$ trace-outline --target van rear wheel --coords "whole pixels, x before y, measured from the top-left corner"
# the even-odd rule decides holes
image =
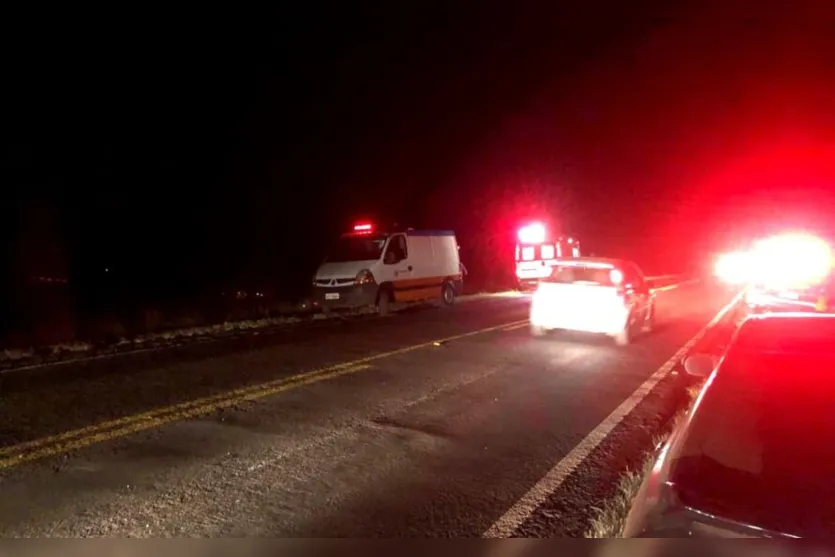
[[[442,287],[441,298],[442,303],[447,306],[453,305],[455,301],[455,291],[451,283],[445,282]]]

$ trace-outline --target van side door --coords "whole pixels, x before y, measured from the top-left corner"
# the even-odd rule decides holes
[[[385,274],[395,282],[411,278],[413,272],[413,268],[409,261],[408,247],[405,234],[399,233],[389,237],[383,257],[383,263],[387,270]]]

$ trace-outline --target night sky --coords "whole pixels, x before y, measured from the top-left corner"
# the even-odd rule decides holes
[[[3,218],[7,285],[43,273],[69,276],[79,296],[91,296],[109,285],[138,298],[169,296],[240,282],[262,282],[298,295],[305,287],[328,242],[356,218],[456,229],[471,272],[488,274],[507,267],[514,228],[525,218],[543,218],[578,237],[596,254],[632,256],[650,272],[675,272],[699,263],[704,255],[772,227],[826,224],[835,206],[835,94],[835,13],[777,12],[761,2],[732,12],[708,6],[613,2],[551,2],[462,2],[394,4],[299,3],[269,12],[222,11],[54,14],[52,22],[22,16],[17,35],[6,38],[2,127]]]

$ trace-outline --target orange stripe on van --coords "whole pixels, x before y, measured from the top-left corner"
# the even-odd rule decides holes
[[[441,289],[444,282],[448,281],[461,280],[461,274],[456,275],[403,279],[393,281],[396,301],[415,301],[440,298],[441,294]]]
[[[399,302],[410,302],[417,301],[440,298],[441,294],[441,285],[439,284],[433,286],[419,287],[412,287],[408,289],[395,290],[395,300]]]

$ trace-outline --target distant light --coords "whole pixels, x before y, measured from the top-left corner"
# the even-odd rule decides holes
[[[109,272],[109,268],[105,268],[104,270],[107,274]]]
[[[617,269],[613,269],[610,273],[610,277],[613,284],[618,285],[622,283],[624,277],[622,272]]]
[[[373,227],[371,223],[359,223],[354,226],[353,230],[356,232],[369,232],[371,231]]]
[[[752,272],[753,260],[749,252],[728,252],[720,255],[715,265],[714,274],[723,282],[734,285],[741,285],[748,281],[752,278]]]
[[[785,286],[807,283],[814,283],[823,279],[832,271],[835,261],[831,248],[824,240],[813,235],[801,233],[788,233],[764,239],[756,244],[752,252],[755,279]]]
[[[568,242],[569,244],[573,244],[574,241],[573,238],[568,238]]]
[[[521,243],[534,244],[545,242],[546,231],[545,226],[540,223],[533,223],[519,229],[518,234],[518,238]]]

